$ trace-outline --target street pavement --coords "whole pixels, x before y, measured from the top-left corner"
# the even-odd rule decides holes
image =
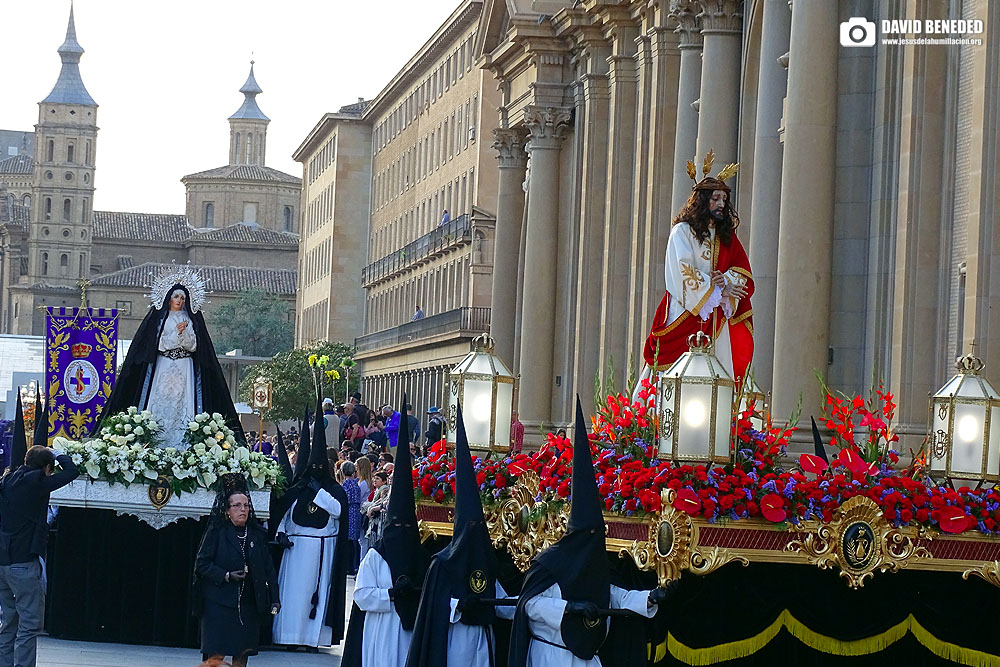
[[[196,667],[202,662],[200,651],[191,649],[60,640],[47,637],[40,637],[37,663],[39,667]],[[338,667],[341,663],[342,646],[321,649],[316,655],[301,650],[293,652],[282,650],[261,650],[260,654],[250,659],[249,664],[253,667]],[[354,578],[348,576],[346,593],[347,607],[345,616],[349,616],[353,596]]]

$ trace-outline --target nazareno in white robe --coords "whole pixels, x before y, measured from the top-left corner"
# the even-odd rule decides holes
[[[366,554],[359,567],[354,594],[354,601],[365,613],[362,652],[362,667],[404,667],[412,636],[412,632],[404,630],[393,603],[389,598],[389,589],[393,586],[390,568],[379,552],[372,548]]]
[[[174,359],[158,354],[156,360],[146,405],[162,428],[160,446],[185,449],[183,438],[189,422],[193,420],[196,406],[193,356]],[[184,310],[169,312],[158,342],[158,352],[179,348],[193,353],[197,348],[197,339],[191,322]],[[186,321],[188,325],[182,334],[177,332],[177,325]]]
[[[450,624],[448,646],[448,667],[489,667],[491,646],[495,654],[496,644],[495,637],[487,639],[487,627],[461,623],[461,613],[457,608],[459,600],[452,598],[450,602]],[[497,617],[509,620],[513,619],[516,606],[496,606]],[[497,580],[495,598],[500,599],[516,599],[509,596]]]
[[[561,624],[567,601],[562,598],[561,590],[557,582],[525,603],[525,608],[529,621],[529,629],[532,634],[546,641],[560,646],[564,646],[561,634]],[[600,667],[602,663],[597,656],[590,660],[580,659],[568,650],[533,639],[530,639],[526,667]],[[648,618],[656,614],[658,606],[648,606],[649,591],[635,590],[627,590],[611,585],[610,590],[610,609],[628,609]],[[604,623],[610,623],[610,619],[606,619]]]
[[[281,593],[281,610],[274,619],[273,634],[275,644],[310,646],[314,647],[331,645],[333,631],[325,622],[342,508],[340,503],[324,489],[319,489],[313,501],[316,505],[329,513],[330,518],[325,527],[319,529],[300,526],[291,520],[298,501],[294,502],[279,523],[278,532],[285,532],[294,545],[283,554],[279,575],[279,589]],[[319,602],[314,620],[309,618],[312,596],[316,590],[317,576],[319,583]]]

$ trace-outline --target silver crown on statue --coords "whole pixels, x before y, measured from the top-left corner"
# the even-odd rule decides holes
[[[188,264],[183,265],[172,265],[165,267],[154,281],[150,287],[150,292],[147,296],[154,308],[160,308],[167,297],[169,292],[174,286],[179,284],[186,288],[189,296],[189,306],[192,312],[199,312],[207,301],[206,297],[208,293],[205,282],[195,268]]]

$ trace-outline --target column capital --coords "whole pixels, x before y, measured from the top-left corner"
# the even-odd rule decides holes
[[[700,7],[697,0],[671,0],[669,16],[678,26],[673,30],[679,37],[680,41],[679,48],[701,48],[703,44],[703,37],[701,31],[701,22],[699,17]]]
[[[554,149],[559,148],[567,130],[572,124],[572,111],[566,108],[558,107],[547,107],[527,106],[524,111],[524,124],[530,134],[527,149],[544,148]]]
[[[518,128],[495,128],[493,132],[494,140],[492,146],[498,153],[499,168],[522,168],[526,165],[527,156],[525,152],[525,132]]]
[[[698,0],[702,11],[698,14],[702,27],[702,34],[742,34],[743,0]]]

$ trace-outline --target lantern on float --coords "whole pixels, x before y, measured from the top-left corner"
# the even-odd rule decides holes
[[[732,424],[735,382],[714,353],[714,341],[706,334],[700,331],[688,338],[689,351],[684,354],[660,376],[657,404],[659,431],[659,456],[680,463],[727,463],[730,459],[730,437]]]
[[[473,340],[473,350],[449,373],[449,395],[447,429],[447,442],[450,447],[455,446],[457,435],[457,408],[462,405],[464,423],[470,450],[509,452],[511,421],[516,383],[516,378],[500,358],[494,354],[495,344],[491,337],[485,333]]]
[[[957,374],[930,398],[928,465],[932,476],[945,481],[954,486],[956,481],[964,485],[981,486],[984,481],[997,482],[1000,478],[1000,394],[982,374],[984,363],[970,353],[956,361]]]

